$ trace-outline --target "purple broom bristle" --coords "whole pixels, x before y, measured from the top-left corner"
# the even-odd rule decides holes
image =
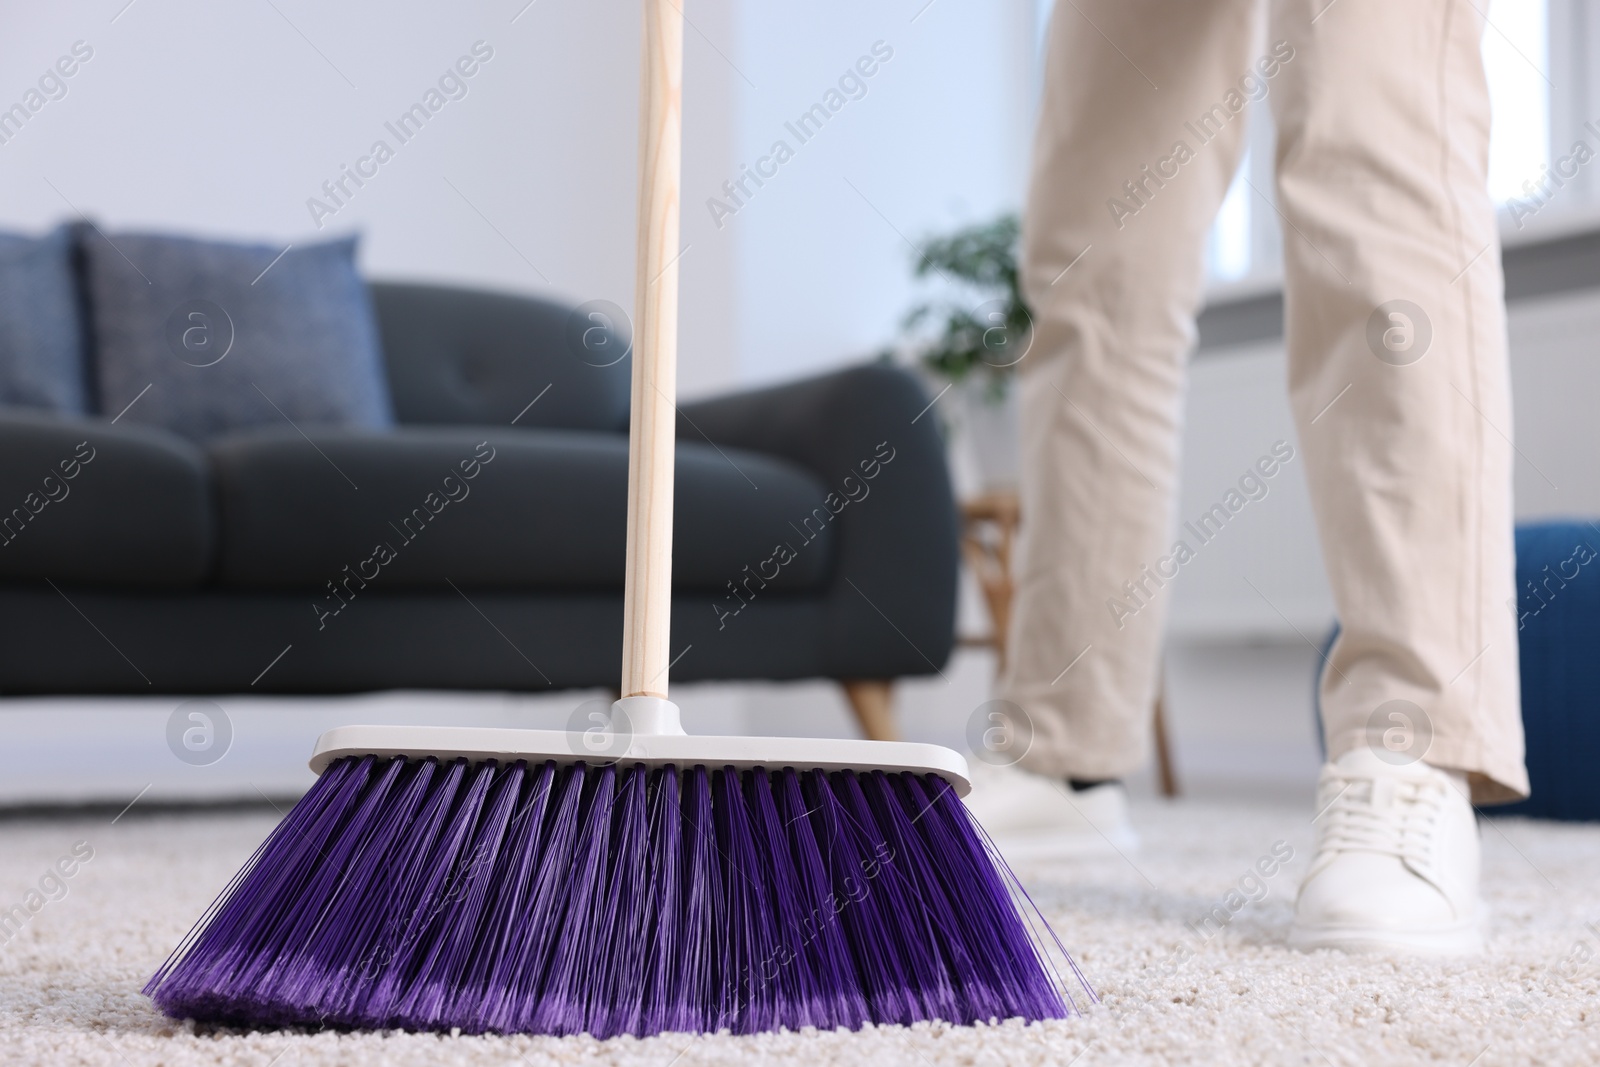
[[[553,928],[547,961],[542,968],[544,984],[537,999],[525,1005],[529,1010],[520,1018],[516,1029],[542,1034],[570,1034],[581,1032],[586,1006],[583,985],[589,965],[583,950],[599,928],[592,915],[604,887],[604,864],[610,831],[614,769],[606,766],[597,772],[579,765],[572,773],[576,788],[582,788],[581,807],[573,812],[576,840],[570,864],[560,875],[562,883],[559,902],[546,912]]]
[[[454,990],[464,985],[483,911],[487,903],[492,866],[501,852],[501,842],[515,802],[522,771],[517,766],[501,777],[481,809],[486,812],[469,841],[469,847],[457,864],[444,900],[432,920],[431,929],[422,936],[430,947],[402,1003],[400,1016],[426,1021],[426,1025],[436,1025],[447,1010]],[[485,767],[479,776],[487,787],[491,768]]]
[[[616,1033],[658,1032],[667,1028],[666,1021],[679,988],[682,963],[679,959],[683,866],[681,853],[683,820],[679,805],[679,777],[674,774],[653,776],[651,804],[647,830],[650,876],[644,894],[644,914],[641,924],[645,955],[639,987],[639,1011],[630,1028],[619,1021]],[[619,987],[625,983],[626,971],[618,976]]]
[[[1074,1001],[1021,910],[1018,886],[948,785],[933,775],[572,765],[366,758],[336,760],[278,826],[144,989],[166,1015],[230,1023],[611,1036],[844,1027],[941,1019],[960,1024],[1009,1018],[1059,1018],[1075,1010]]]
[[[542,997],[558,997],[562,991],[540,988],[554,955],[566,914],[573,872],[579,862],[580,814],[584,801],[585,767],[577,766],[558,773],[559,784],[555,809],[530,895],[527,912],[516,917],[513,938],[522,943],[504,974],[510,987],[501,1012],[489,1021],[488,1030],[507,1032],[532,1032],[532,1016]],[[534,925],[524,921],[527,913],[538,913],[544,920]]]
[[[479,935],[477,951],[469,966],[467,979],[456,989],[451,1011],[464,1031],[479,1033],[493,1028],[491,1020],[504,1014],[512,989],[506,975],[512,971],[519,945],[518,922],[531,893],[547,813],[556,784],[557,772],[554,763],[546,763],[533,775],[526,791],[519,796],[504,852],[492,878],[488,914]]]
[[[738,1034],[776,1029],[778,993],[771,983],[757,981],[758,971],[776,950],[767,925],[772,913],[759,863],[759,857],[749,823],[749,807],[741,786],[740,775],[730,768],[716,772],[714,798],[718,849],[723,857],[723,884],[727,906],[725,984],[732,996],[735,1007],[727,1023]]]
[[[694,767],[686,776],[682,808],[685,906],[684,917],[685,960],[673,1011],[665,1029],[684,1032],[701,1032],[719,1029],[730,1013],[731,1000],[723,986],[725,960],[718,945],[725,945],[725,906],[712,813],[710,776],[704,767]]]
[[[794,887],[800,902],[801,916],[797,929],[785,929],[788,942],[807,954],[812,964],[819,993],[818,1010],[822,1019],[871,1018],[860,979],[830,902],[832,882],[819,847],[812,810],[803,793],[800,775],[786,772],[778,775],[778,806],[795,864],[796,880]]]
[[[643,987],[639,977],[649,933],[645,912],[649,858],[648,845],[647,771],[637,765],[625,771],[614,806],[608,880],[610,889],[600,906],[599,928],[611,931],[613,939],[609,951],[602,945],[595,964],[588,1017],[591,1021],[590,1032],[601,1038],[632,1032],[637,1026]]]
[[[823,1004],[825,994],[821,985],[821,962],[812,943],[808,943],[802,932],[805,910],[801,879],[795,867],[787,826],[779,813],[767,771],[757,769],[751,775],[749,796],[753,826],[759,827],[759,847],[765,862],[759,876],[770,889],[774,948],[763,958],[761,968],[752,978],[756,983],[773,985],[778,1002],[792,1005],[794,1025],[825,1026],[830,1016]]]

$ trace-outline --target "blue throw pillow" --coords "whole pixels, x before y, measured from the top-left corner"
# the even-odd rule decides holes
[[[366,287],[354,265],[355,238],[289,248],[129,233],[87,234],[83,241],[102,415],[158,425],[199,442],[252,425],[387,428],[394,423],[376,327]]]
[[[41,239],[0,233],[0,404],[82,414],[89,410],[80,314],[72,263],[73,244],[70,229],[62,226]]]

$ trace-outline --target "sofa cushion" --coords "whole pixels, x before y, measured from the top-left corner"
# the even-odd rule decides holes
[[[406,428],[383,434],[337,432],[260,431],[219,440],[212,447],[221,522],[219,580],[228,587],[319,589],[332,610],[368,585],[383,591],[408,588],[617,589],[623,585],[626,527],[628,440],[623,434],[496,427]],[[827,489],[805,469],[776,457],[682,440],[677,448],[673,583],[679,589],[726,591],[730,581],[749,591],[810,589],[825,580],[832,554],[832,523],[806,519],[822,506]]]
[[[88,392],[80,310],[72,261],[73,241],[70,228],[64,226],[39,239],[0,233],[0,403],[84,415],[88,410]]]
[[[156,429],[61,417],[9,408],[0,415],[0,579],[129,587],[179,588],[196,585],[206,577],[211,563],[214,528],[209,476],[204,455],[186,440]]]
[[[539,428],[617,430],[626,426],[629,407],[631,361],[626,355],[629,338],[626,320],[617,310],[586,306],[579,308],[535,298],[483,291],[413,284],[377,283],[371,286],[397,421],[404,424],[509,425]]]
[[[386,428],[393,420],[368,294],[354,266],[354,239],[302,246],[251,245],[165,236],[116,233],[105,238],[93,233],[82,239],[102,412],[127,421],[158,425],[200,442],[224,432],[257,425]]]

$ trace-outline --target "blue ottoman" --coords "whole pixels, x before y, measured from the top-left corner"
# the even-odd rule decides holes
[[[1515,540],[1518,598],[1505,609],[1518,613],[1522,708],[1531,794],[1528,800],[1487,809],[1495,815],[1513,814],[1547,819],[1600,821],[1600,522],[1576,520],[1519,525]],[[1313,686],[1318,740],[1322,744],[1320,693],[1326,658],[1340,629],[1336,623],[1324,643]]]
[[[1517,578],[1522,705],[1531,788],[1530,799],[1492,809],[1494,813],[1569,820],[1600,820],[1600,524],[1581,520],[1524,525],[1516,531]]]

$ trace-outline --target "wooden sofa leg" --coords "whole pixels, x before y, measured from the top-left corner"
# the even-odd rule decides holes
[[[900,736],[894,721],[892,705],[892,680],[849,680],[842,683],[862,733],[867,739],[885,741],[899,740]]]

